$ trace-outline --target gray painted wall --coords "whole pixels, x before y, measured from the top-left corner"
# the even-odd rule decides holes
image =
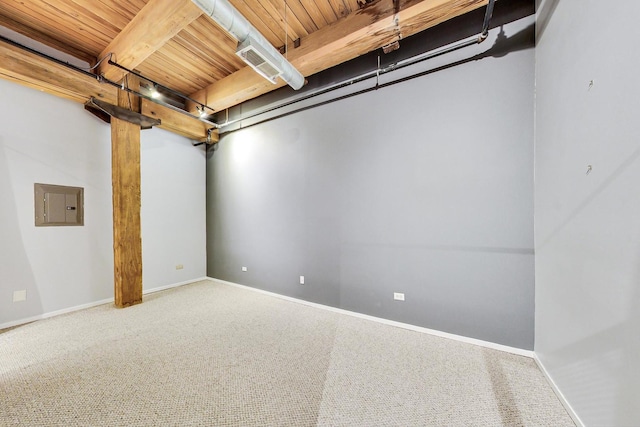
[[[640,180],[640,93],[638,87],[638,70],[640,66],[637,43],[637,18],[640,14],[640,1],[603,2],[592,0],[544,1],[539,9],[540,21],[537,50],[537,94],[535,211],[536,265],[536,330],[535,351],[552,378],[586,426],[639,426],[640,422],[640,202],[638,187]],[[592,165],[591,173],[586,175],[588,165]]]
[[[208,275],[302,299],[452,333],[525,349],[533,349],[534,281],[533,230],[533,115],[534,51],[529,48],[498,58],[487,58],[386,88],[225,135],[207,161]],[[469,57],[490,47],[498,31],[493,31],[488,44],[418,66],[422,69]],[[532,16],[504,27],[507,37],[532,25]],[[393,301],[393,292],[404,292],[406,302]],[[299,285],[299,275],[306,277],[306,285]]]

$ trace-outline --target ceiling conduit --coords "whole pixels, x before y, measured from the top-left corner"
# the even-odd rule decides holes
[[[435,49],[402,60],[383,68],[377,68],[302,96],[293,100],[283,102],[271,107],[235,119],[229,120],[229,111],[227,107],[227,118],[225,122],[216,125],[217,130],[228,126],[299,103],[318,96],[338,90],[380,75],[396,71],[408,66],[447,54],[472,45],[480,44],[487,39],[490,25],[496,0],[489,0],[485,14],[481,31],[478,35]],[[428,70],[382,84],[377,83],[373,86],[331,99],[295,109],[260,120],[247,126],[241,126],[240,129],[277,119],[299,112],[376,90],[409,80],[433,72]],[[485,53],[490,53],[495,47],[500,53],[499,38],[494,46]],[[476,55],[476,60],[483,55]]]
[[[295,90],[300,89],[304,84],[304,76],[276,50],[267,39],[227,0],[191,0],[219,25],[239,42],[237,52],[240,57],[257,72],[275,84],[277,76],[281,78]]]

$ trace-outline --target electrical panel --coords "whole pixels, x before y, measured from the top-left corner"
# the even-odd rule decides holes
[[[35,204],[35,226],[84,226],[84,189],[80,187],[74,187],[36,183],[34,184]]]

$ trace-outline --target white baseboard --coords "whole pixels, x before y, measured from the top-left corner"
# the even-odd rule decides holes
[[[113,303],[114,299],[113,298],[109,298],[80,305],[49,312],[34,316],[0,324],[0,330],[48,318],[77,311],[86,309],[105,304]],[[143,295],[165,290],[204,280],[211,280],[207,276],[173,284],[143,290]]]
[[[534,358],[534,352],[495,343],[444,332],[413,325],[386,319],[355,312],[299,299],[243,285],[209,277],[208,279],[212,281],[257,292],[289,301],[298,303],[317,308],[368,320],[384,324],[441,337],[496,350],[531,358]]]
[[[182,286],[200,281],[205,281],[211,279],[208,277],[199,277],[201,278],[192,279],[185,281],[167,285],[152,288],[148,289],[143,289],[143,295],[166,290],[169,289]]]
[[[542,362],[534,352],[534,360],[543,374],[556,395],[563,406],[576,425],[578,427],[584,427],[584,424],[567,400],[550,375]]]
[[[531,358],[535,361],[558,398],[578,427],[584,427],[584,424],[575,412],[549,374],[544,365],[533,351],[525,350],[490,342],[444,332],[386,319],[307,301],[235,283],[209,277],[203,277],[190,280],[143,290],[144,295],[182,286],[197,282],[206,280],[240,288],[301,304],[363,319],[410,330],[496,350]],[[89,303],[50,312],[18,320],[0,324],[0,330],[72,312],[86,309],[113,302],[113,297]]]
[[[108,303],[113,302],[113,298],[109,298],[88,303],[72,307],[70,307],[50,312],[48,312],[38,315],[9,322],[0,324],[0,329],[3,329],[13,327],[56,316],[90,308]]]

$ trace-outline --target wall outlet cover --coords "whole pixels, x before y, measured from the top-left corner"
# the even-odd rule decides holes
[[[304,276],[300,276],[300,284],[303,285],[305,284],[305,280]]]
[[[176,265],[175,269],[177,270],[181,270],[185,267],[181,264],[177,264],[179,265]]]
[[[14,291],[13,294],[13,302],[17,302],[26,301],[27,297],[26,290],[21,290],[17,291]]]
[[[395,291],[393,295],[394,299],[395,300],[400,301],[404,301],[405,299],[405,294],[403,293],[396,293]]]
[[[243,266],[242,269],[243,272],[247,272],[248,271],[247,267]]]

